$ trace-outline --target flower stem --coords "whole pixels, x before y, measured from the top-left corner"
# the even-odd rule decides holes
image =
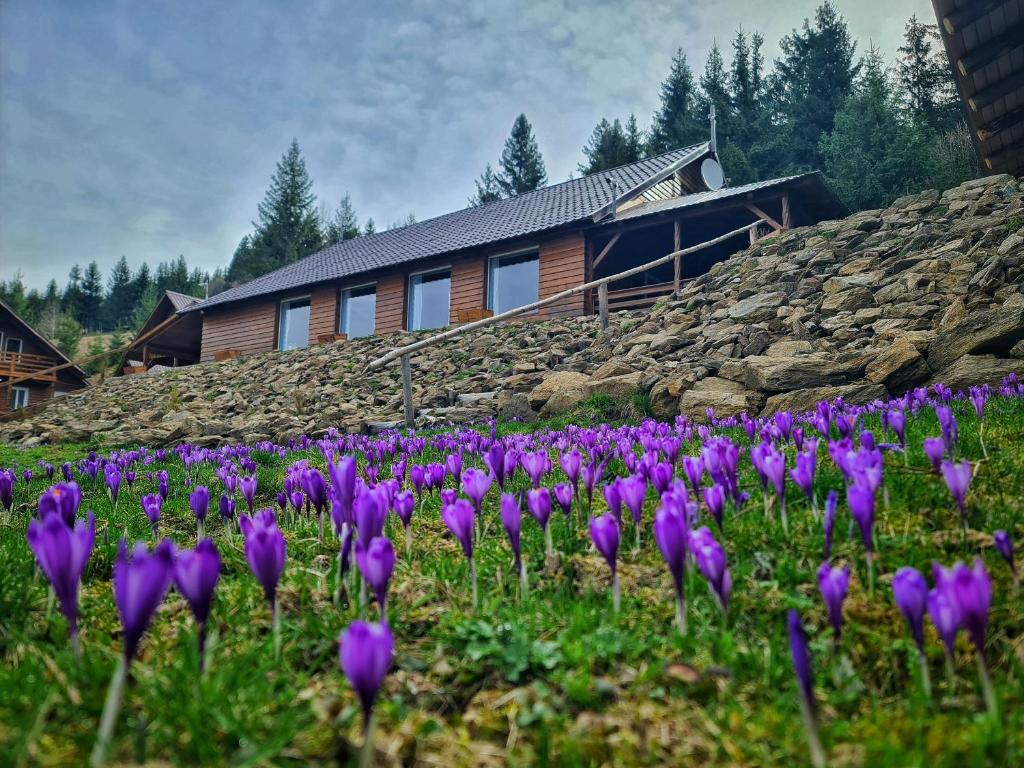
[[[931,691],[931,683],[927,660],[926,656],[923,649],[919,649],[918,656],[919,665],[922,685],[926,698],[930,701],[932,696]]]
[[[545,543],[545,553],[546,557],[550,557],[553,553],[553,541],[550,523],[544,527]]]
[[[360,753],[359,764],[359,768],[372,768],[374,755],[373,740],[374,718],[372,712],[366,714],[363,731],[363,744]]]
[[[999,715],[997,702],[985,659],[982,653],[979,650],[976,655],[981,685],[987,709],[993,721],[998,722]]]
[[[412,535],[411,529],[411,525],[405,527],[405,541],[406,559],[411,561]]]
[[[520,599],[521,601],[525,599],[528,593],[528,581],[527,570],[525,560],[520,558],[519,567],[520,593]]]
[[[874,577],[873,558],[873,554],[869,549],[865,553],[867,572],[867,577],[869,597],[873,598],[874,592]]]
[[[274,647],[274,654],[275,660],[280,659],[281,641],[281,628],[280,607],[279,602],[275,596],[272,605],[272,627]]]
[[[811,756],[811,761],[814,768],[822,768],[826,765],[824,752],[820,740],[816,723],[812,712],[808,703],[801,695],[800,700],[801,710]]]
[[[470,558],[469,565],[471,580],[472,607],[475,612],[478,602],[477,572],[474,560]]]
[[[676,623],[681,635],[685,637],[688,633],[686,611],[685,595],[680,591],[677,595],[676,600]]]
[[[784,534],[787,540],[789,539],[789,533],[787,512],[786,511],[785,498],[780,495],[779,498],[780,513]]]
[[[614,614],[618,614],[620,609],[621,597],[621,589],[619,576],[616,570],[612,577],[612,587],[613,609]]]
[[[119,659],[109,686],[94,747],[90,759],[90,767],[97,768],[105,763],[106,754],[123,697],[127,675],[129,660],[123,654]]]

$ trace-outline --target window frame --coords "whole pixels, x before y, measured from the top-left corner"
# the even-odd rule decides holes
[[[406,283],[406,299],[405,303],[406,313],[405,329],[411,332],[441,328],[451,325],[451,298],[452,276],[452,268],[450,264],[408,273]],[[436,274],[447,272],[449,285],[448,296],[448,318],[444,325],[423,329],[415,329],[411,327],[413,302],[413,278]]]
[[[20,354],[24,353],[24,340],[19,337],[15,337],[8,335],[3,338],[3,344],[2,351],[14,354]],[[18,344],[18,349],[14,350],[8,349],[8,344],[15,340]]]
[[[372,287],[375,299],[374,304],[374,314],[373,329],[370,333],[363,336],[353,337],[349,336],[349,338],[363,338],[376,335],[376,302],[378,282],[373,281],[354,285],[342,287],[340,291],[338,306],[338,314],[339,312],[337,327],[339,333],[350,333],[345,326],[345,294]]]
[[[287,317],[286,305],[303,301],[308,302],[309,314],[311,320],[312,312],[312,294],[294,296],[280,300],[278,304],[277,337],[276,351],[283,352],[299,349],[309,346],[309,320],[307,320],[306,339],[305,343],[301,346],[284,349],[282,345],[287,334],[283,333]]]
[[[10,410],[13,411],[29,407],[30,402],[30,388],[23,386],[13,386],[11,389],[11,393]],[[16,393],[24,393],[24,402],[20,405],[15,405]]]
[[[523,248],[512,251],[491,255],[487,260],[485,275],[485,309],[497,313],[493,305],[492,296],[493,279],[492,274],[492,267],[498,260],[534,254],[537,265],[537,297],[535,301],[540,299],[540,246],[532,246],[527,248]],[[531,314],[539,310],[535,310],[525,314]]]

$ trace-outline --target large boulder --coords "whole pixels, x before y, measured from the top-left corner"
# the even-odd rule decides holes
[[[911,388],[929,377],[931,370],[913,342],[909,339],[901,337],[880,352],[866,367],[865,375],[872,384],[882,384],[892,393],[899,393]]]
[[[779,292],[767,292],[753,295],[739,301],[727,310],[730,319],[743,323],[753,323],[771,319],[776,316],[778,307],[782,306],[787,300],[786,294]]]
[[[847,403],[856,404],[866,404],[876,400],[889,398],[885,387],[878,384],[850,384],[852,385],[817,387],[797,390],[773,395],[767,399],[762,415],[769,415],[782,410],[801,413],[813,410],[818,402],[842,396]]]
[[[690,417],[703,418],[708,408],[712,408],[716,416],[723,417],[736,416],[743,412],[758,413],[764,401],[764,397],[760,393],[749,390],[740,383],[717,377],[709,377],[698,382],[681,396],[679,404],[679,412]]]
[[[553,373],[547,376],[535,387],[531,390],[528,396],[528,401],[531,408],[536,411],[540,411],[555,394],[578,392],[578,401],[582,401],[586,397],[585,389],[590,377],[583,373],[564,371]]]
[[[954,391],[967,390],[970,386],[983,384],[998,385],[1006,375],[1012,372],[1024,375],[1024,361],[1017,359],[1009,359],[999,358],[992,355],[965,355],[951,365],[935,374],[931,383],[944,383]]]
[[[743,360],[744,381],[748,388],[770,392],[779,392],[844,383],[849,376],[856,371],[856,366],[838,361],[835,357],[820,354],[784,357],[754,356]]]
[[[639,390],[642,376],[641,372],[637,371],[622,375],[614,376],[590,381],[586,386],[587,397],[598,395],[606,396],[618,401],[623,401],[630,397]]]
[[[960,322],[941,332],[930,344],[928,352],[928,362],[933,371],[941,371],[964,355],[984,353],[1005,354],[1018,342],[1024,339],[1024,308],[1014,307],[1001,307],[996,309],[973,312]]]

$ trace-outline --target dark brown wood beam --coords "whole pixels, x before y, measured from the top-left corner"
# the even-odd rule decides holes
[[[593,263],[593,268],[596,269],[617,242],[621,236],[622,232],[616,232],[594,260]]]
[[[1001,133],[1014,127],[1024,121],[1024,106],[1020,106],[1015,109],[996,118],[977,130],[976,135],[980,141],[990,141]]]
[[[681,224],[678,219],[673,222],[673,251],[681,251]],[[678,291],[680,287],[681,279],[681,257],[676,257],[674,261],[674,267],[673,290]]]
[[[1024,163],[1024,146],[1011,147],[996,154],[984,158],[984,164],[987,170],[1000,172],[1008,170]]]
[[[1003,0],[977,0],[973,3],[954,10],[942,17],[942,23],[946,32],[951,35],[962,31],[968,26],[982,18],[999,6],[1003,5]]]
[[[1020,88],[1024,88],[1024,70],[1013,74],[988,86],[967,98],[968,105],[972,111],[977,112],[981,110]]]
[[[1024,44],[1024,25],[1018,24],[961,57],[957,59],[957,67],[961,74],[965,77],[995,61],[1005,54]]]
[[[782,223],[781,224],[759,207],[751,203],[747,203],[746,207],[757,216],[767,222],[774,229],[778,231],[783,229]]]
[[[783,229],[788,231],[791,227],[791,222],[790,199],[788,193],[782,195],[781,204]]]

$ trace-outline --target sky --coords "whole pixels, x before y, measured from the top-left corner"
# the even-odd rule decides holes
[[[21,273],[28,287],[43,288],[52,277],[63,287],[72,264],[96,260],[105,276],[123,254],[133,269],[184,255],[190,264],[209,270],[227,265],[240,238],[249,232],[276,163],[294,137],[299,141],[318,198],[332,208],[347,191],[362,221],[371,216],[380,228],[414,213],[421,220],[464,207],[485,164],[495,163],[517,113],[527,113],[553,182],[565,180],[582,159],[581,150],[598,120],[636,114],[643,128],[649,124],[674,52],[681,47],[698,73],[714,40],[726,54],[737,27],[762,32],[768,62],[778,56],[778,40],[812,14],[819,0],[519,0],[410,0],[346,0],[177,2],[0,0],[0,280]],[[836,0],[862,53],[870,40],[893,60],[909,15],[935,22],[929,0]]]

